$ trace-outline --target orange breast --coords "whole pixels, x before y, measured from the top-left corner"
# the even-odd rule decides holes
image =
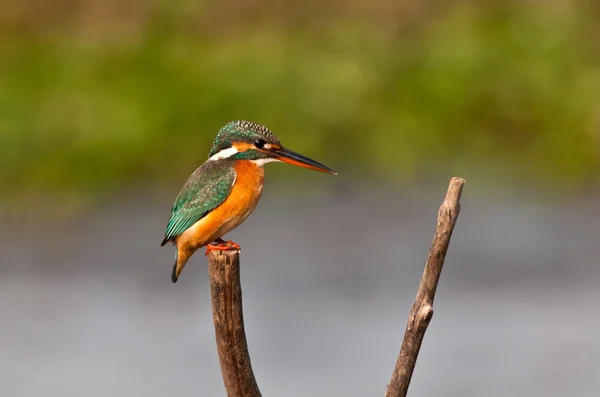
[[[185,246],[189,249],[196,249],[221,237],[228,232],[240,225],[256,208],[262,192],[264,181],[264,169],[249,161],[241,160],[236,163],[235,168],[237,176],[231,192],[224,202],[191,227],[178,238],[177,245],[181,247]]]

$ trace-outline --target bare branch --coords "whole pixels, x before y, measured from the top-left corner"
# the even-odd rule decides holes
[[[240,279],[240,259],[238,251],[231,250],[229,251],[211,251],[208,256],[212,304],[217,346],[225,388],[229,397],[260,397],[261,394],[254,376],[248,351],[243,319],[242,302],[242,293]]]
[[[460,209],[459,202],[465,180],[459,178],[452,178],[445,199],[440,208],[438,214],[437,227],[416,298],[410,312],[404,337],[399,356],[389,385],[384,397],[405,397],[407,393],[410,382],[425,333],[433,314],[433,305],[435,294],[452,234]]]
[[[254,376],[248,351],[243,318],[240,276],[239,251],[212,251],[208,257],[214,324],[221,369],[228,397],[262,397]],[[448,191],[439,211],[436,231],[416,298],[411,309],[403,342],[393,375],[384,397],[405,397],[407,392],[423,338],[433,314],[433,305],[435,294],[452,233],[460,210],[459,200],[461,195],[464,179],[452,178]]]

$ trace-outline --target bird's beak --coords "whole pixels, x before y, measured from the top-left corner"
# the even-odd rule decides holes
[[[297,153],[285,148],[282,148],[272,153],[274,158],[283,162],[310,169],[331,174],[337,175],[337,172],[324,165],[319,163],[316,161]]]

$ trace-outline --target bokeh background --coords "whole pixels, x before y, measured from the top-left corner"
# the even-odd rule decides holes
[[[597,247],[600,236],[600,5],[585,0],[439,1],[400,0],[286,2],[281,0],[223,1],[0,0],[0,396],[224,396],[215,344],[204,255],[194,256],[176,286],[170,283],[172,247],[159,248],[172,202],[186,177],[205,160],[216,131],[229,120],[248,119],[270,127],[288,146],[339,171],[336,177],[280,165],[267,166],[267,184],[258,210],[229,237],[241,244],[246,323],[254,369],[264,396],[382,395],[393,368],[435,226],[436,213],[451,176],[466,178],[462,209],[438,291],[434,314],[410,388],[411,395],[448,396],[597,396],[600,389],[600,260]]]

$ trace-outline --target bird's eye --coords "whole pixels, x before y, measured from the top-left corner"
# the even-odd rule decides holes
[[[254,146],[260,149],[263,148],[266,143],[265,140],[259,139],[261,140],[257,140],[254,142]]]

